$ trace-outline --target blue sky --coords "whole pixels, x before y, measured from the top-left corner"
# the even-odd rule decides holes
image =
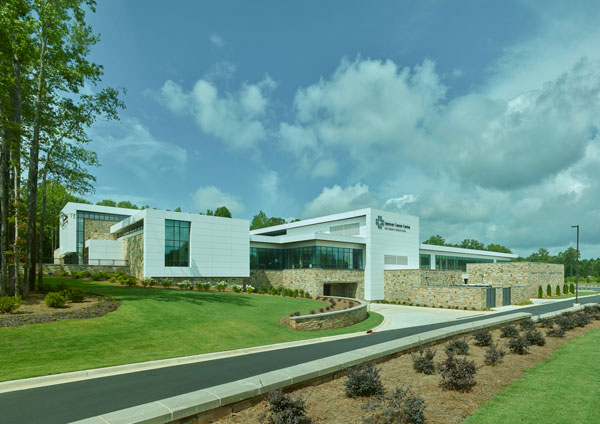
[[[485,243],[499,242],[524,255],[545,246],[555,253],[571,245],[575,234],[569,225],[582,224],[583,257],[600,256],[600,146],[596,135],[600,117],[599,8],[596,2],[550,2],[506,1],[414,2],[314,1],[292,2],[270,1],[171,2],[129,1],[101,1],[89,21],[102,37],[91,56],[105,67],[103,84],[128,89],[120,122],[96,123],[89,131],[103,167],[93,170],[99,181],[92,201],[107,198],[193,212],[226,204],[236,217],[251,219],[260,209],[273,216],[306,218],[361,207],[376,207],[420,216],[422,240],[435,233],[453,242],[472,237]]]

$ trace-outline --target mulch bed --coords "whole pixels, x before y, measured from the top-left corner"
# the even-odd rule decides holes
[[[475,361],[478,369],[476,376],[477,383],[470,392],[464,393],[440,389],[440,374],[426,375],[417,373],[413,370],[411,355],[407,354],[376,365],[380,370],[380,374],[386,395],[391,394],[396,387],[404,383],[410,386],[417,395],[425,399],[425,418],[427,423],[459,423],[515,380],[524,374],[526,369],[550,357],[555,350],[565,343],[590,331],[600,329],[600,321],[593,321],[588,326],[567,332],[564,338],[546,337],[546,345],[542,347],[536,346],[529,347],[531,353],[524,355],[512,354],[506,346],[508,338],[500,338],[499,330],[492,331],[494,340],[507,352],[503,362],[494,367],[485,365],[483,360],[486,347],[478,347],[474,345],[473,340],[469,340],[469,354],[466,359]],[[347,399],[344,394],[344,384],[346,376],[338,379],[318,385],[301,388],[292,392],[293,397],[298,396],[306,401],[307,415],[315,423],[333,423],[346,424],[363,422],[365,412],[362,407],[368,403],[368,399]],[[254,406],[234,414],[221,418],[217,423],[224,424],[262,423],[268,410],[267,401],[262,401]],[[446,357],[444,351],[445,343],[434,347],[437,351],[435,358],[436,364]],[[546,329],[539,329],[544,335]]]
[[[116,310],[120,305],[121,301],[108,297],[88,294],[83,303],[73,303],[67,302],[65,308],[56,309],[47,307],[44,302],[44,294],[34,293],[25,301],[23,306],[13,313],[0,315],[0,327],[9,327],[44,323],[48,322],[72,319],[83,319],[100,317]]]

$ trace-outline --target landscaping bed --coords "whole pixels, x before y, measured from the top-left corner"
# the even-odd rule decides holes
[[[407,383],[417,396],[423,398],[425,407],[424,415],[426,423],[459,423],[469,416],[481,406],[505,388],[514,380],[522,376],[527,369],[551,357],[556,349],[568,342],[591,331],[600,331],[600,321],[596,320],[583,327],[576,327],[565,334],[563,338],[545,337],[545,346],[528,346],[529,353],[522,355],[512,353],[507,346],[509,338],[500,338],[502,330],[498,329],[491,332],[492,338],[506,353],[502,362],[494,366],[486,365],[484,356],[488,348],[476,346],[472,338],[468,339],[469,353],[465,358],[469,361],[474,361],[477,369],[475,377],[476,384],[467,391],[444,390],[440,387],[441,375],[437,372],[431,375],[415,372],[413,368],[413,356],[408,354],[377,364],[385,396],[391,395],[396,387]],[[373,417],[373,411],[367,413],[363,408],[373,402],[375,397],[351,398],[345,395],[347,376],[315,386],[303,387],[292,392],[290,397],[304,399],[306,407],[306,416],[315,423],[363,423],[366,417]],[[263,423],[269,415],[269,403],[264,400],[252,407],[218,420],[220,424]],[[434,361],[437,366],[447,356],[444,351],[449,342],[432,347],[436,350]],[[547,331],[538,324],[538,328],[544,336]],[[594,364],[581,364],[584,368]],[[528,422],[536,422],[535,419],[529,420],[523,417]],[[564,380],[568,381],[569,377],[565,375]],[[383,421],[371,420],[375,423]],[[549,408],[556,407],[553,403]]]
[[[64,308],[52,308],[46,305],[44,299],[46,295],[41,293],[32,293],[23,303],[18,310],[12,313],[0,315],[0,327],[9,327],[43,323],[62,320],[100,317],[110,312],[114,311],[119,307],[121,302],[110,297],[87,294],[83,302],[76,303],[72,302],[67,302]]]

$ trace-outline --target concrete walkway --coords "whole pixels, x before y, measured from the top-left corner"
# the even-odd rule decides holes
[[[452,322],[466,318],[479,317],[493,313],[489,311],[470,311],[449,309],[383,304],[370,304],[369,309],[384,316],[384,320],[381,325],[376,328],[375,331],[381,331],[398,329],[439,323],[448,322]]]

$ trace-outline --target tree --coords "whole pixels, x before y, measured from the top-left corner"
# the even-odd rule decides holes
[[[472,239],[464,239],[459,245],[458,247],[466,249],[480,250],[484,250],[484,244],[479,242],[479,241]]]
[[[117,205],[116,201],[108,199],[106,199],[96,203],[96,205],[105,206],[116,207]]]
[[[445,246],[446,244],[445,239],[439,235],[434,235],[430,237],[428,237],[430,238],[423,242],[424,244],[433,245]]]
[[[117,203],[117,207],[121,208],[134,209],[138,210],[138,206],[128,201],[121,201]]]
[[[512,253],[512,251],[504,246],[499,244],[493,243],[489,243],[485,249],[485,250],[494,252],[505,253]]]
[[[269,227],[279,225],[285,224],[286,223],[285,219],[277,217],[269,217],[261,210],[258,214],[254,216],[251,222],[250,230],[252,230]]]
[[[232,218],[232,214],[231,213],[226,206],[221,206],[216,209],[214,213],[214,216],[229,218]]]

